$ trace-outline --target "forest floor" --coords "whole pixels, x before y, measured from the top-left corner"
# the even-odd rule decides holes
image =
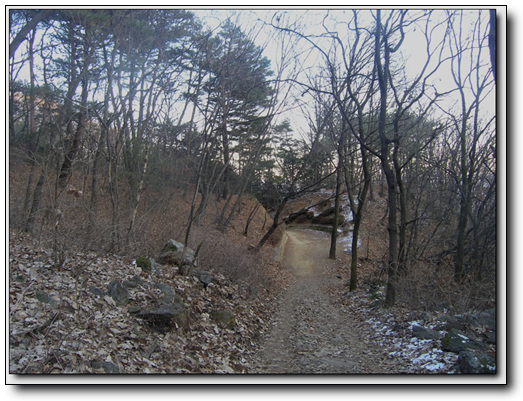
[[[136,226],[140,236],[134,237],[126,254],[116,255],[93,246],[93,250],[77,251],[73,246],[83,238],[77,227],[83,227],[81,211],[85,209],[89,198],[87,193],[77,200],[62,199],[63,221],[52,233],[59,233],[61,239],[67,239],[63,260],[58,266],[51,235],[44,235],[49,228],[43,224],[38,231],[44,234],[31,236],[9,227],[9,372],[13,374],[83,374],[87,373],[168,374],[232,374],[288,373],[301,374],[345,374],[450,373],[458,356],[440,351],[439,341],[418,340],[411,335],[413,323],[436,325],[444,312],[429,312],[400,306],[384,310],[380,305],[383,250],[386,246],[382,198],[372,203],[362,229],[358,290],[350,293],[346,285],[350,255],[339,249],[337,261],[328,259],[329,236],[326,232],[298,229],[288,231],[282,264],[273,261],[274,249],[284,232],[284,225],[259,258],[249,252],[272,222],[255,199],[245,198],[226,232],[211,228],[222,203],[210,204],[208,215],[191,235],[194,245],[204,241],[201,254],[202,268],[210,270],[216,279],[207,289],[195,278],[180,275],[177,267],[163,266],[156,272],[145,274],[133,261],[141,254],[156,255],[167,239],[178,238],[190,205],[182,194],[174,193],[165,195],[170,202],[165,206],[151,194],[142,198],[147,217]],[[153,330],[131,314],[129,308],[162,304],[162,286],[182,297],[188,320],[184,326],[167,332]],[[115,281],[129,284],[129,303],[124,306],[115,305],[107,289]],[[24,193],[22,181],[13,177],[10,184],[10,213],[15,215]],[[228,310],[234,313],[236,324],[232,329],[212,319],[214,310]],[[303,204],[289,205],[291,212],[319,201],[314,198],[300,199]],[[101,225],[110,206],[100,203]],[[245,224],[253,216],[250,226]]]
[[[294,275],[296,280],[279,299],[276,313],[271,323],[271,327],[264,337],[257,352],[252,356],[253,373],[284,374],[391,374],[406,373],[408,370],[406,365],[390,358],[386,349],[375,344],[360,331],[348,307],[332,302],[329,287],[340,283],[334,274],[336,261],[327,258],[329,246],[329,236],[323,232],[308,230],[289,230],[283,258],[283,266]]]

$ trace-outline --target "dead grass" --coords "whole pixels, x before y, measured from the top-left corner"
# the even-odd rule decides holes
[[[95,210],[91,206],[91,178],[75,173],[72,178],[69,187],[80,191],[80,196],[63,191],[55,192],[54,179],[50,174],[46,180],[40,208],[32,236],[39,245],[55,249],[57,263],[78,251],[94,251],[101,254],[113,253],[134,258],[141,256],[156,257],[167,240],[172,239],[183,242],[188,221],[192,189],[184,190],[166,186],[162,190],[157,186],[146,186],[142,194],[134,227],[129,233],[129,229],[133,208],[126,181],[119,182],[118,230],[120,247],[116,249],[111,246],[115,228],[113,224],[113,206],[105,178],[100,176],[100,190]],[[258,253],[248,252],[261,239],[273,222],[264,209],[253,197],[244,196],[227,229],[218,229],[216,219],[226,202],[213,195],[205,213],[198,224],[193,225],[189,244],[194,250],[202,242],[200,254],[201,268],[221,273],[234,282],[241,282],[252,289],[278,287],[280,273],[271,267],[271,249]],[[15,229],[21,226],[24,220],[22,207],[30,170],[24,163],[11,163],[9,175],[10,228]],[[284,228],[280,228],[266,247],[278,245]],[[249,216],[253,217],[246,236],[244,232]],[[34,185],[39,173],[38,167],[35,171]],[[257,205],[256,213],[250,216]]]
[[[171,187],[147,186],[142,194],[134,229],[128,233],[132,210],[128,187],[124,181],[119,183],[118,230],[121,238],[119,250],[110,247],[115,228],[113,224],[113,206],[105,177],[100,177],[100,191],[95,211],[91,207],[90,178],[75,174],[69,184],[82,194],[78,197],[66,190],[56,193],[53,178],[50,173],[45,183],[42,202],[32,237],[41,245],[54,248],[56,264],[60,264],[77,250],[95,251],[101,253],[116,253],[134,258],[141,256],[156,257],[164,243],[171,238],[183,242],[189,214],[192,189],[183,190]],[[280,226],[266,246],[267,250],[260,253],[250,252],[272,224],[272,220],[263,207],[252,197],[244,196],[226,228],[216,226],[216,219],[224,206],[224,200],[212,196],[206,212],[199,223],[193,226],[189,246],[196,249],[201,242],[201,268],[221,273],[251,291],[283,286],[288,278],[273,262],[272,247],[279,245],[284,231],[284,225]],[[428,260],[412,261],[409,271],[397,280],[397,301],[412,309],[429,309],[447,306],[457,310],[464,310],[492,305],[495,300],[495,282],[472,280],[460,287],[452,283],[452,269],[450,265],[435,266]],[[374,200],[368,200],[360,233],[361,245],[359,252],[359,284],[373,288],[386,285],[387,277],[386,264],[388,243],[385,211],[387,206],[385,197],[376,190]],[[16,228],[23,220],[22,211],[30,170],[29,166],[22,163],[11,164],[9,174],[9,194],[10,228]],[[285,216],[328,198],[329,194],[318,193],[306,195],[289,203],[283,212]],[[341,254],[336,268],[339,275],[348,280],[350,273],[350,254]],[[255,209],[246,236],[244,232],[247,221]],[[35,168],[33,186],[38,178],[39,170]]]
[[[484,310],[495,306],[496,300],[495,282],[491,280],[483,280],[471,277],[464,283],[460,285],[456,284],[453,279],[453,268],[451,259],[444,261],[438,265],[427,259],[413,260],[408,271],[397,277],[396,286],[396,305],[412,310],[421,310],[425,311],[447,309],[459,313],[472,310]],[[388,244],[387,225],[385,210],[387,206],[385,198],[380,196],[375,190],[376,200],[368,201],[360,233],[361,245],[359,249],[359,258],[358,281],[361,288],[365,288],[372,292],[380,288],[384,290],[387,283],[387,272],[386,268]],[[336,269],[338,275],[348,281],[350,277],[350,271],[351,255],[344,254],[339,257]]]
[[[411,310],[423,310],[427,311],[449,309],[456,313],[461,313],[473,310],[485,310],[495,306],[495,287],[488,283],[470,279],[469,281],[459,285],[453,280],[453,267],[449,265],[443,266],[437,266],[427,261],[418,261],[408,272],[398,278],[396,286],[399,303]]]

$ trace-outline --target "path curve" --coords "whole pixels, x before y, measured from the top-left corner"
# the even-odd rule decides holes
[[[259,349],[255,352],[251,366],[255,366],[253,373],[278,374],[386,374],[394,373],[394,366],[385,354],[377,353],[375,346],[359,336],[349,312],[342,306],[331,303],[326,287],[338,279],[328,276],[326,268],[335,262],[328,259],[329,237],[326,233],[310,230],[289,230],[282,262],[284,267],[293,273],[297,280],[279,298],[277,311],[272,320],[270,329],[263,336]]]

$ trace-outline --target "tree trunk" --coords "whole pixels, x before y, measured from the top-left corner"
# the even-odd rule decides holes
[[[490,23],[489,42],[489,46],[491,63],[494,79],[496,82],[496,10],[492,9],[490,11]]]
[[[459,134],[460,160],[460,208],[457,229],[457,247],[454,270],[454,280],[459,283],[461,283],[464,277],[465,242],[466,233],[465,232],[468,221],[469,199],[469,187],[468,174],[469,168],[472,169],[472,166],[468,167],[468,153],[467,136],[468,132],[467,123],[467,118],[463,116]],[[462,106],[463,114],[466,114],[465,98],[462,91]]]
[[[249,184],[257,162],[258,162],[261,151],[263,147],[263,143],[264,135],[261,135],[258,139],[256,149],[250,158],[249,162],[249,166],[242,171],[242,175],[238,183],[238,187],[235,191],[238,195],[236,200],[225,222],[223,222],[224,215],[227,208],[232,195],[229,199],[226,205],[225,205],[219,218],[219,223],[223,225],[223,227],[227,227],[231,220],[236,210],[239,210],[239,206],[243,195],[248,185]]]
[[[285,206],[289,198],[285,198],[279,206],[277,210],[273,219],[273,222],[271,226],[267,232],[262,238],[259,242],[256,247],[256,251],[262,250],[261,249],[276,230],[278,227],[280,223],[277,221],[279,221],[279,217]]]
[[[147,173],[149,156],[150,145],[147,145],[145,152],[145,157],[142,174],[141,175],[136,194],[134,201],[134,205],[133,209],[130,223],[128,231],[128,238],[130,239],[135,225],[137,214],[142,192],[143,192],[145,177]]]
[[[88,74],[91,62],[91,49],[86,38],[84,44],[84,49],[83,53],[84,59],[81,76],[82,90],[80,108],[80,115],[77,128],[71,145],[67,153],[60,169],[58,180],[59,188],[65,188],[67,182],[71,176],[72,172],[72,165],[80,148],[81,141],[87,129],[88,113],[87,98],[88,100],[88,88],[89,74]],[[85,36],[89,37],[88,31],[86,31]]]
[[[223,148],[224,156],[223,154],[224,166],[225,166],[223,174],[223,186],[221,196],[223,199],[227,199],[229,195],[230,189],[229,191],[230,181],[231,169],[230,164],[229,143],[227,129],[224,125],[223,132]]]
[[[398,267],[398,241],[397,218],[397,201],[396,182],[393,171],[390,167],[387,159],[383,159],[382,164],[387,181],[388,189],[388,221],[389,245],[388,268],[388,278],[385,303],[390,306],[394,305],[395,301],[395,284]]]
[[[399,192],[398,195],[400,215],[399,224],[399,233],[398,268],[398,272],[405,273],[407,268],[406,254],[407,250],[407,225],[408,217],[406,188],[401,175],[402,171],[397,152],[398,147],[395,147],[393,156],[394,160],[395,175]]]
[[[259,208],[261,204],[260,203],[256,203],[256,205],[250,213],[248,218],[246,224],[244,231],[244,236],[247,236],[248,234],[248,230],[251,222]]]
[[[387,185],[387,190],[388,200],[387,204],[388,214],[388,227],[389,247],[387,267],[388,277],[385,302],[388,306],[392,306],[395,301],[395,283],[398,264],[398,254],[397,211],[397,203],[396,180],[390,161],[390,141],[387,137],[386,132],[387,106],[387,75],[381,61],[381,56],[382,52],[381,45],[382,38],[381,29],[381,10],[377,9],[376,13],[377,19],[376,23],[375,54],[375,62],[378,80],[380,95],[380,105],[379,112],[378,131],[380,139],[380,158]],[[384,47],[384,61],[386,67],[389,63],[389,51],[385,40]]]
[[[97,215],[97,207],[99,186],[98,179],[100,163],[102,161],[104,144],[105,146],[107,143],[107,138],[109,134],[109,127],[111,123],[109,116],[109,105],[112,92],[113,78],[113,67],[115,63],[116,53],[116,47],[112,49],[110,61],[107,57],[107,52],[104,46],[104,58],[107,69],[107,87],[104,96],[104,105],[103,116],[99,117],[100,127],[100,134],[92,168],[91,197],[90,202],[88,234],[88,239],[90,239],[94,228]]]
[[[44,9],[40,11],[29,21],[26,24],[19,32],[11,42],[9,45],[9,58],[13,57],[20,44],[24,41],[29,33],[35,29],[38,24],[46,19],[52,15],[56,11],[52,9]]]
[[[340,197],[341,196],[340,192],[341,188],[342,168],[343,163],[342,158],[342,154],[341,149],[339,153],[339,158],[336,177],[335,202],[335,209],[334,220],[332,229],[331,234],[331,238],[329,254],[329,258],[335,260],[336,258],[336,248],[337,242],[339,221]],[[340,138],[340,145],[342,141]]]
[[[463,282],[464,274],[465,246],[466,231],[465,232],[468,220],[467,215],[468,206],[468,202],[462,194],[460,202],[460,210],[458,219],[457,234],[457,244],[455,261],[454,274],[454,280],[459,283]]]
[[[351,261],[349,291],[354,291],[357,289],[358,277],[358,241],[360,229],[363,218],[363,212],[367,194],[370,188],[372,178],[369,163],[369,155],[363,143],[360,143],[360,149],[362,160],[362,165],[364,177],[364,183],[363,187],[360,191],[357,206],[351,199],[351,204],[352,210],[356,205],[356,212],[354,213],[353,238],[352,237]],[[361,133],[363,128],[362,129],[362,123],[360,127]]]
[[[34,33],[30,36],[29,45],[29,51],[28,51],[30,75],[30,86],[29,103],[28,107],[29,111],[28,128],[31,138],[35,130],[35,114],[34,89],[35,85],[34,64],[34,54],[33,50],[34,38]],[[31,161],[31,166],[23,205],[22,214],[23,218],[27,217],[28,207],[29,209],[30,196],[33,183],[36,161],[34,158]],[[33,152],[35,158],[40,141],[41,134],[39,132],[37,136]],[[10,113],[10,119],[12,119],[14,113]],[[12,124],[14,131],[14,121]],[[11,107],[14,107],[14,101],[13,103]],[[44,117],[42,121],[46,121]]]
[[[33,198],[31,207],[25,228],[26,232],[32,233],[34,227],[34,223],[36,219],[36,215],[38,211],[42,195],[43,190],[43,186],[45,179],[45,166],[43,166],[37,183],[33,192]]]

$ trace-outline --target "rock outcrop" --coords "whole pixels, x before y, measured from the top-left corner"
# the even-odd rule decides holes
[[[464,333],[460,331],[455,329],[451,329],[445,336],[441,341],[442,345],[442,350],[450,352],[459,353],[462,351],[471,350],[485,350],[487,347],[483,343],[472,337],[470,333]]]
[[[472,351],[463,351],[459,353],[458,362],[457,366],[459,371],[464,374],[492,374],[496,372],[496,362],[494,356],[491,354]]]
[[[196,266],[195,253],[192,249],[187,247],[185,250],[185,256],[183,253],[184,245],[172,239],[169,239],[164,246],[161,251],[156,261],[161,264],[182,266],[187,265],[191,265]]]
[[[145,320],[151,328],[155,329],[161,332],[167,331],[172,328],[178,328],[186,326],[188,322],[187,315],[182,304],[173,302],[173,303],[162,305],[155,307],[148,307],[141,309],[134,308],[128,312],[139,318]]]
[[[413,335],[413,336],[419,339],[423,340],[428,339],[433,340],[442,338],[443,336],[439,331],[428,328],[423,327],[421,326],[415,325],[412,327]]]
[[[179,243],[171,238],[163,247],[157,259],[158,263],[170,265],[178,266],[180,274],[186,276],[195,276],[202,283],[204,288],[207,288],[208,286],[213,280],[211,273],[197,268],[196,253],[190,248],[186,248],[184,256],[183,253],[183,244]]]
[[[129,301],[129,294],[127,289],[121,281],[113,280],[109,285],[107,293],[113,299],[117,306],[122,306],[126,305]]]

